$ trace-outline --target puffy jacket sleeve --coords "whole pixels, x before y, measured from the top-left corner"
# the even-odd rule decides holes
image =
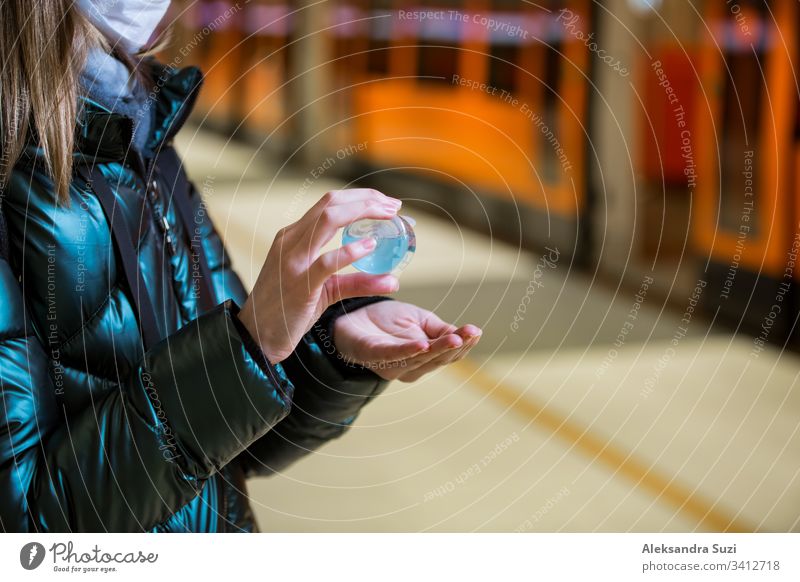
[[[235,305],[229,301],[193,321],[148,351],[129,377],[121,378],[119,389],[101,393],[86,410],[68,416],[59,401],[44,346],[29,327],[18,282],[5,259],[0,259],[0,480],[0,527],[7,531],[144,531],[163,521],[200,492],[204,481],[270,430],[288,413],[293,388],[281,366],[270,366],[251,345],[252,340],[237,324]]]
[[[291,413],[272,430],[244,452],[240,459],[247,476],[266,476],[283,469],[327,442],[344,434],[350,427],[364,406],[381,393],[388,383],[368,369],[348,364],[338,357],[333,340],[333,325],[337,317],[368,304],[388,299],[384,297],[365,297],[343,301],[330,307],[316,325],[303,338],[291,356],[282,363],[293,385],[297,387]]]
[[[349,366],[337,358],[332,340],[333,323],[338,316],[373,302],[386,300],[386,297],[363,297],[344,301],[330,307],[309,333],[303,338],[293,354],[282,364],[291,383],[295,388],[292,412],[271,431],[251,446],[238,458],[249,476],[268,475],[283,468],[346,431],[364,406],[384,389],[387,383],[370,371],[358,366]],[[217,299],[231,298],[241,306],[246,299],[247,292],[233,269],[229,255],[212,221],[204,209],[198,190],[192,185],[190,197],[195,224],[200,228],[202,242],[212,275]]]

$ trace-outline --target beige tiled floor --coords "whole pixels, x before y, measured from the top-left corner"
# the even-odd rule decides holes
[[[764,530],[800,530],[799,358],[770,348],[753,359],[747,338],[713,332],[698,318],[672,355],[669,344],[680,318],[649,297],[623,347],[611,357],[609,350],[632,305],[633,295],[598,286],[589,275],[564,267],[546,271],[519,333],[509,326],[535,268],[536,257],[409,209],[417,220],[418,254],[402,277],[401,298],[422,304],[453,320],[484,326],[484,339],[468,365],[440,371],[414,384],[395,384],[363,413],[350,433],[280,475],[250,482],[250,493],[262,528],[267,531],[508,531],[518,529],[534,531],[679,531],[716,529],[719,523]],[[210,211],[245,282],[253,282],[277,228],[298,218],[325,190],[342,187],[338,182],[321,178],[305,195],[299,190],[304,176],[279,169],[251,148],[201,132],[185,131],[181,143],[192,178],[204,187]]]
[[[632,454],[659,474],[691,488],[712,507],[750,527],[783,531],[798,527],[800,450],[798,423],[800,416],[800,363],[795,355],[770,353],[751,359],[752,341],[726,336],[684,339],[671,357],[669,340],[624,347],[607,372],[598,378],[595,374],[609,349],[596,347],[585,353],[502,355],[486,361],[486,370],[525,397],[543,404],[568,421],[583,426],[616,449]],[[660,373],[655,372],[666,353],[668,362]],[[658,378],[652,390],[645,389],[648,378]]]

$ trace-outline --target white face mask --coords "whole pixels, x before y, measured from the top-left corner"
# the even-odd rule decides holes
[[[169,7],[171,0],[77,0],[77,4],[94,25],[130,53],[135,53],[141,50],[148,42]]]

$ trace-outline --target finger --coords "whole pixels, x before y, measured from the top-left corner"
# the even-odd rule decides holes
[[[456,333],[460,335],[464,340],[464,345],[450,358],[440,363],[440,365],[448,364],[463,359],[480,340],[482,335],[482,330],[476,326],[468,324],[458,329]]]
[[[386,295],[396,292],[399,288],[399,282],[396,276],[390,275],[377,276],[364,273],[342,275],[331,275],[324,284],[325,299],[328,305],[347,298],[377,295]]]
[[[328,192],[294,225],[294,230],[298,230],[303,232],[311,250],[316,250],[330,240],[338,228],[344,227],[350,223],[363,218],[388,219],[395,215],[403,203],[399,200],[389,197],[376,190],[370,189],[354,189]]]
[[[465,340],[470,340],[474,338],[480,338],[482,334],[482,330],[478,327],[472,324],[467,324],[454,331]]]
[[[370,345],[366,350],[368,353],[360,363],[364,365],[378,366],[382,363],[391,362],[398,362],[409,361],[420,354],[429,352],[431,348],[428,342],[424,340],[416,340],[399,343],[393,343],[383,342]]]
[[[370,237],[362,239],[325,253],[320,256],[314,261],[309,269],[309,273],[313,284],[322,284],[331,276],[340,270],[358,260],[368,255],[376,249],[377,241]]]
[[[467,355],[472,348],[477,343],[478,339],[474,339],[464,343],[462,347],[454,349],[448,350],[445,353],[426,362],[421,365],[413,367],[405,367],[405,372],[396,379],[405,382],[413,382],[434,371],[444,366],[461,359]]]
[[[423,320],[420,324],[424,332],[431,338],[436,338],[456,332],[457,328],[453,325],[445,322],[434,313],[430,312]]]
[[[437,350],[435,354],[431,354],[431,357],[426,357],[423,363],[427,363],[438,358],[447,358],[448,360],[457,356],[460,351],[470,347],[479,340],[482,330],[476,326],[468,324],[459,328],[448,324],[443,324],[453,331],[442,336],[435,341],[441,342],[441,349]],[[456,338],[460,338],[460,343]]]
[[[321,221],[326,210],[345,205],[360,204],[364,205],[369,204],[390,208],[396,211],[402,205],[401,201],[387,196],[377,190],[366,188],[356,188],[352,189],[338,190],[328,192],[317,201],[300,219],[284,228],[279,232],[284,242],[284,247],[293,247],[301,241],[307,248],[309,254],[316,254],[320,245],[314,249],[310,243],[311,233],[315,233],[319,230]]]
[[[395,201],[399,202],[399,200],[388,196],[377,190],[369,188],[353,188],[347,189],[329,191],[316,202],[302,218],[314,222],[314,217],[318,216],[326,207],[371,199],[386,202]]]
[[[458,361],[464,358],[478,342],[480,338],[475,338],[465,341],[464,343],[460,348],[453,350],[449,350],[440,356],[431,360],[427,365],[442,366]]]
[[[382,376],[388,379],[400,379],[404,381],[412,381],[431,370],[442,365],[431,362],[440,361],[444,358],[450,359],[455,357],[468,345],[465,341],[459,346],[459,336],[445,336],[436,340],[430,347],[430,351],[397,360],[398,356],[395,352],[391,357],[386,357],[371,364],[375,367],[384,371]],[[414,375],[416,370],[425,370],[418,375]],[[474,344],[478,340],[469,340]]]
[[[332,239],[338,230],[356,221],[365,219],[388,220],[395,216],[400,208],[400,204],[378,202],[374,200],[364,200],[350,203],[331,206],[322,211],[316,223],[311,226],[305,234],[309,252],[315,253],[323,246]]]
[[[354,188],[330,191],[324,195],[304,214],[296,221],[280,230],[285,245],[293,245],[300,240],[307,231],[314,230],[316,224],[318,224],[320,215],[325,208],[345,204],[369,200],[390,203],[398,206],[402,204],[399,200],[390,197],[376,190],[368,188]]]
[[[444,350],[460,348],[463,345],[464,341],[460,336],[454,333],[447,333],[433,340],[431,344],[432,346],[432,351],[439,349]]]
[[[430,351],[407,358],[398,369],[402,369],[402,374],[396,374],[392,376],[406,382],[411,382],[438,368],[461,359],[466,356],[479,341],[483,331],[476,326],[469,324],[456,329],[454,333],[441,336],[432,342]]]
[[[327,279],[341,269],[366,256],[375,250],[377,242],[374,238],[365,238],[341,247],[323,254],[315,260],[309,269],[309,276],[311,280],[311,284],[315,286],[324,284]]]
[[[452,334],[447,334],[435,340],[430,344],[430,351],[420,354],[414,357],[407,359],[405,369],[412,370],[424,365],[437,358],[448,353],[452,353],[463,345],[463,341],[458,335]]]

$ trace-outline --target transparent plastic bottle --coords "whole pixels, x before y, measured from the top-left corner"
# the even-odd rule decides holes
[[[392,273],[397,274],[405,268],[411,260],[416,250],[416,239],[413,227],[415,221],[409,217],[394,216],[391,220],[382,220],[366,219],[357,221],[349,225],[344,229],[342,237],[343,244],[347,245],[360,239],[371,237],[376,239],[377,243],[375,251],[352,264],[357,270],[371,274],[383,274]]]

